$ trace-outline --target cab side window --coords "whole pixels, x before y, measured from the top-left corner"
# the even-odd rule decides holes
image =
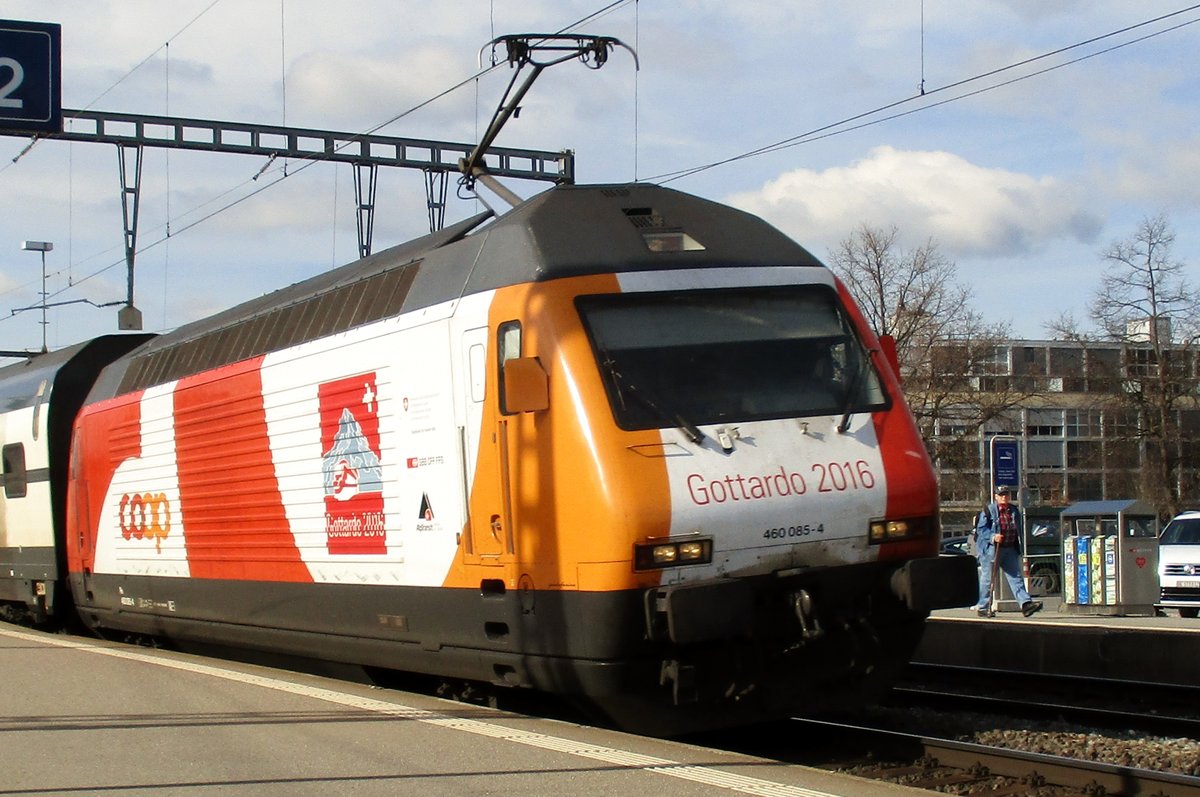
[[[6,498],[18,498],[25,497],[27,493],[27,475],[23,443],[5,444],[0,451],[2,462],[4,481],[4,490]]]
[[[506,415],[514,414],[507,409],[504,386],[504,374],[505,364],[510,360],[519,358],[521,354],[521,325],[519,321],[508,321],[500,324],[497,331],[498,343],[497,347],[498,361],[499,404],[501,412]]]

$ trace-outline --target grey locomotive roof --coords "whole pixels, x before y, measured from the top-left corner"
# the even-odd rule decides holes
[[[533,197],[481,230],[468,234],[488,219],[488,212],[438,232],[385,250],[158,337],[150,346],[167,345],[181,338],[194,336],[287,304],[293,303],[361,278],[424,259],[403,307],[405,312],[485,290],[527,282],[595,273],[690,268],[820,264],[808,251],[756,216],[695,196],[649,184],[605,186],[558,186]],[[661,253],[650,252],[628,210],[653,210],[651,224],[688,233],[705,245],[704,251]]]
[[[557,186],[534,197],[483,227],[491,213],[480,214],[447,229],[383,251],[154,338],[106,373],[91,398],[95,400],[278,349],[369,322],[503,286],[597,273],[750,266],[821,266],[808,251],[756,216],[695,196],[649,184],[599,186]],[[651,251],[645,236],[646,232],[684,232],[704,248],[691,251]]]

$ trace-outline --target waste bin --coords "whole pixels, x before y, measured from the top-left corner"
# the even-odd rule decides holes
[[[1078,502],[1061,513],[1063,569],[1063,612],[1098,615],[1154,615],[1158,591],[1158,521],[1155,507],[1133,499],[1127,500]]]

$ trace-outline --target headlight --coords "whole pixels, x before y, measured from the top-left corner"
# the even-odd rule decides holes
[[[869,543],[874,544],[920,538],[929,536],[932,525],[929,517],[870,521],[869,526]]]
[[[658,569],[667,567],[710,563],[712,559],[712,539],[693,539],[695,538],[682,541],[649,541],[645,543],[635,544],[634,559],[634,570]]]

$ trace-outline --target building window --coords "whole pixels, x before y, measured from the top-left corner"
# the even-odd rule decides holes
[[[1105,466],[1111,469],[1119,469],[1136,468],[1140,466],[1139,446],[1136,440],[1109,439],[1104,442],[1106,455]]]
[[[937,448],[939,467],[946,470],[961,471],[977,467],[980,459],[979,448],[979,441],[967,438],[969,439],[951,439],[939,441]]]
[[[1113,410],[1105,412],[1103,418],[1104,436],[1110,438],[1117,438],[1130,437],[1137,433],[1138,426],[1136,412],[1125,410]]]
[[[1063,411],[1058,409],[1031,409],[1027,411],[1026,434],[1031,437],[1061,437],[1063,433]]]
[[[1025,346],[1013,348],[1013,374],[1040,376],[1046,375],[1046,349],[1042,347]]]
[[[1101,412],[1092,410],[1065,410],[1065,429],[1067,438],[1090,437],[1098,437],[1102,435]]]
[[[1010,348],[1006,346],[997,346],[988,351],[982,352],[978,360],[972,365],[972,374],[1007,375],[1011,373],[1010,362]]]
[[[1159,374],[1157,353],[1153,349],[1145,348],[1128,348],[1126,352],[1126,373],[1129,378],[1138,378],[1155,377]]]
[[[1103,469],[1103,456],[1102,443],[1098,441],[1067,441],[1067,467],[1074,469]]]
[[[975,470],[965,470],[952,472],[943,474],[939,479],[942,498],[945,502],[952,503],[977,505],[984,500],[983,495],[986,491],[981,473]]]
[[[1200,410],[1181,410],[1179,416],[1180,428],[1186,438],[1193,441],[1200,440]]]
[[[1112,349],[1091,349],[1087,351],[1086,363],[1086,374],[1089,380],[1090,389],[1095,390],[1108,389],[1119,381],[1121,374],[1121,349],[1114,348]]]
[[[1064,458],[1063,443],[1059,441],[1026,441],[1026,464],[1028,470],[1039,470],[1050,469],[1061,470],[1064,466]]]
[[[937,435],[955,437],[962,437],[969,434],[974,437],[981,420],[977,408],[956,406],[947,408],[939,414],[936,420]]]
[[[1107,500],[1116,500],[1126,498],[1134,498],[1138,495],[1137,476],[1139,471],[1124,471],[1118,470],[1105,472],[1105,496]]]
[[[1027,483],[1030,493],[1030,499],[1032,503],[1058,505],[1066,502],[1063,481],[1063,475],[1059,473],[1036,473],[1028,475]]]
[[[1068,492],[1070,501],[1090,501],[1103,499],[1103,476],[1099,473],[1073,473],[1069,477],[1069,487]]]
[[[1049,372],[1050,376],[1071,377],[1082,376],[1084,363],[1083,350],[1079,348],[1051,347],[1049,351]]]
[[[983,426],[985,436],[1003,435],[1020,436],[1023,425],[1019,412],[1006,412],[988,420]]]

